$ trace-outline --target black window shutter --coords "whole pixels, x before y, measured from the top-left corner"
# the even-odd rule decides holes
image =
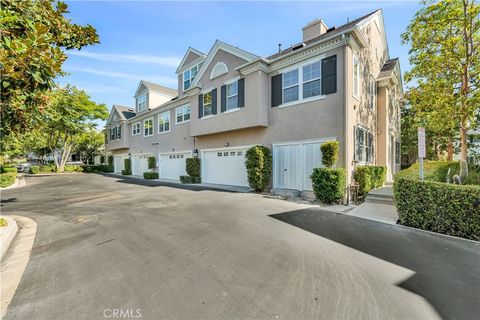
[[[322,60],[322,94],[329,94],[337,92],[337,78],[336,55],[334,55],[329,57]]]
[[[273,76],[271,79],[271,107],[275,107],[281,104],[282,102],[282,74],[278,74],[280,75]]]
[[[198,118],[202,118],[203,116],[203,94],[200,94],[198,97]]]
[[[244,103],[245,97],[244,99],[245,93],[245,83],[244,78],[242,78],[238,80],[238,107],[244,107]]]
[[[217,89],[213,89],[212,92],[212,114],[217,114]]]
[[[221,112],[225,112],[226,110],[226,85],[222,85],[224,86],[221,86]]]

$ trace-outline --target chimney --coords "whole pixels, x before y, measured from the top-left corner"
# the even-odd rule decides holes
[[[326,33],[326,32],[328,28],[324,22],[320,19],[315,19],[317,20],[312,21],[305,26],[302,30],[303,30],[303,42],[305,42],[316,37]]]

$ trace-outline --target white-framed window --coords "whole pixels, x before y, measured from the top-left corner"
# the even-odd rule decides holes
[[[143,111],[147,109],[146,93],[144,93],[136,98],[136,104],[137,112]]]
[[[400,164],[401,160],[401,145],[399,141],[396,141],[395,144],[395,162],[397,165]]]
[[[158,115],[158,133],[170,132],[170,111],[166,111]]]
[[[175,110],[176,124],[178,124],[189,121],[190,119],[190,105],[186,105],[178,107]]]
[[[233,81],[235,82],[228,83],[226,86],[226,110],[229,110],[238,108],[238,81]]]
[[[184,90],[188,89],[191,85],[195,77],[198,72],[198,65],[196,65],[188,69],[183,72],[183,90]]]
[[[321,96],[321,60],[317,60],[300,66],[298,68],[282,73],[282,104],[284,104],[305,99],[309,99],[317,96]]]
[[[355,154],[357,162],[362,163],[368,164],[373,163],[374,159],[374,138],[372,133],[365,129],[357,126],[356,128],[355,141]]]
[[[212,115],[212,91],[210,91],[203,94],[203,117],[205,117],[211,115]]]
[[[321,95],[321,72],[320,74],[321,66],[320,61],[311,64],[303,67],[302,74],[303,72],[303,81],[302,85],[303,89],[303,99],[307,98]]]
[[[360,95],[360,62],[359,58],[355,55],[353,57],[353,96],[358,98]]]
[[[114,128],[110,128],[110,141],[114,141],[116,138],[116,127],[112,127]]]
[[[140,122],[137,122],[132,125],[132,135],[136,135],[140,134],[141,129],[141,125]]]
[[[153,117],[151,118],[146,119],[143,121],[144,129],[144,137],[152,136],[153,134]]]
[[[117,126],[116,134],[116,138],[117,140],[121,139],[121,126],[119,126],[121,125]]]
[[[373,111],[377,110],[376,109],[376,81],[375,79],[371,74],[369,78],[368,93],[368,108]]]

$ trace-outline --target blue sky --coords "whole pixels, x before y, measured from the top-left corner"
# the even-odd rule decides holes
[[[88,92],[96,102],[105,103],[110,108],[113,103],[134,106],[133,96],[140,80],[148,80],[165,86],[176,87],[176,68],[189,45],[207,54],[216,39],[226,42],[258,55],[267,56],[278,51],[278,43],[282,43],[284,48],[300,41],[302,37],[302,27],[312,20],[320,17],[329,26],[345,24],[348,18],[353,19],[379,8],[383,9],[391,57],[400,57],[403,71],[408,70],[408,48],[401,45],[400,36],[419,7],[419,1],[328,1],[306,2],[195,2],[126,1],[67,1],[70,13],[68,16],[76,23],[83,24],[89,23],[97,29],[101,43],[97,45],[86,47],[81,50],[68,51],[68,57],[63,69],[71,74],[58,80],[62,84],[71,83]]]

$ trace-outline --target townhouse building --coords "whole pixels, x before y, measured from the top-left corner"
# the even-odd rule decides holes
[[[303,28],[303,37],[299,43],[266,57],[262,57],[217,40],[207,54],[189,47],[177,69],[178,86],[175,90],[144,81],[140,82],[135,94],[135,107],[113,106],[106,128],[108,138],[105,148],[114,156],[115,172],[119,173],[123,168],[123,159],[131,157],[133,174],[140,175],[147,170],[147,157],[156,156],[160,179],[177,179],[185,173],[185,157],[201,157],[202,183],[248,186],[244,152],[253,145],[263,145],[271,148],[273,157],[272,189],[291,189],[308,193],[312,191],[310,176],[314,167],[322,167],[320,145],[327,140],[339,140],[340,150],[337,166],[346,168],[350,182],[356,165],[386,165],[389,181],[400,167],[400,109],[403,91],[399,59],[390,58],[382,13],[378,10],[338,27],[328,27],[323,20],[312,21]]]

